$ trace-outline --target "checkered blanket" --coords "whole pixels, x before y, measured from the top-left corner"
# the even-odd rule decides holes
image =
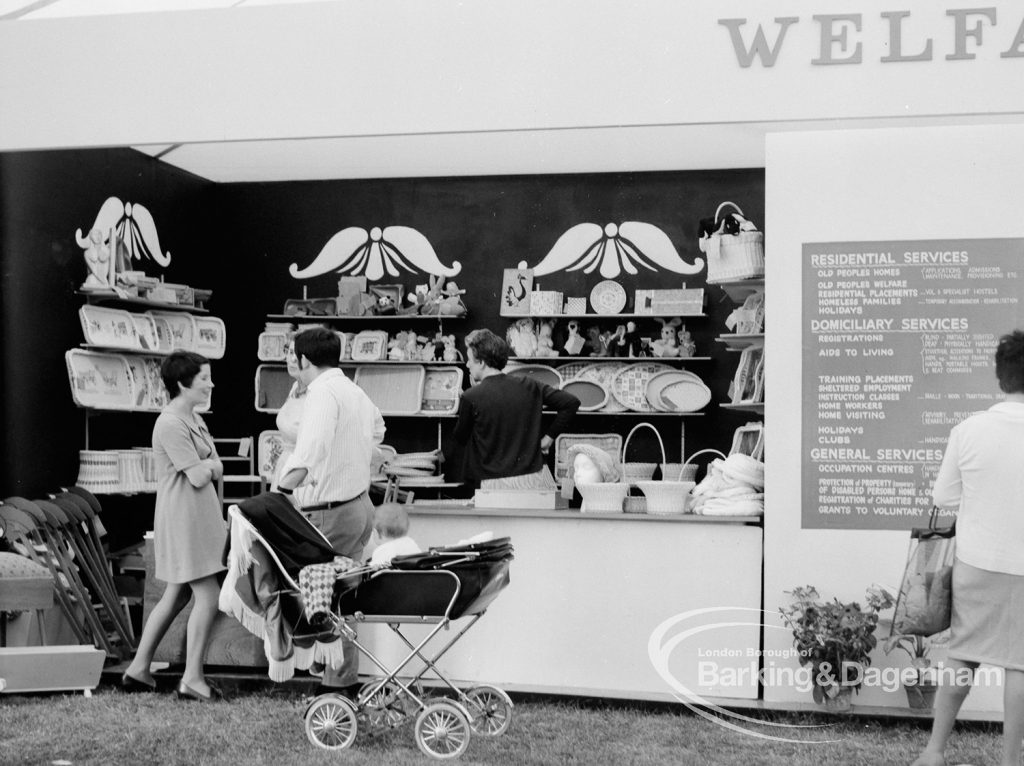
[[[319,614],[330,614],[331,601],[336,580],[347,571],[360,567],[359,563],[347,557],[339,556],[329,563],[307,565],[300,570],[298,581],[306,618],[311,621]]]

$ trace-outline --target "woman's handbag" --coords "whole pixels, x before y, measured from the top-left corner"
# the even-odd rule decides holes
[[[933,506],[928,528],[916,528],[911,530],[911,540],[907,561],[895,607],[892,634],[928,637],[948,629],[951,621],[952,590],[951,586],[955,539],[955,522],[947,528],[939,528],[937,524],[939,508]]]

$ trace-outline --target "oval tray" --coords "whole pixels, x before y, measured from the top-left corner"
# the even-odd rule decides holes
[[[150,314],[156,320],[158,335],[163,331],[169,333],[169,337],[160,337],[160,351],[184,350],[195,351],[198,336],[195,318],[190,314],[183,312],[165,312],[151,311],[146,313]],[[165,323],[162,327],[160,319]]]
[[[687,380],[682,380],[670,383],[661,390],[661,401],[670,411],[679,412],[695,412],[708,404],[712,397],[710,389],[701,381]]]
[[[682,381],[688,381],[695,382],[703,386],[703,382],[696,374],[683,370],[673,370],[653,375],[648,381],[645,393],[647,400],[656,411],[674,411],[673,407],[664,404],[661,399],[662,390],[670,384]]]
[[[673,371],[675,369],[665,364],[654,362],[641,362],[627,365],[614,375],[609,386],[609,390],[616,400],[630,411],[649,412],[655,411],[653,406],[648,402],[646,395],[646,389],[649,379],[654,375],[661,372]]]
[[[102,353],[73,349],[66,352],[65,356],[73,398],[76,404],[81,407],[114,410],[129,410],[133,408],[134,394],[130,369],[124,356],[116,353]]]
[[[617,373],[626,367],[626,363],[613,361],[607,362],[597,362],[589,364],[576,373],[575,380],[588,380],[598,383],[609,392],[609,397],[602,410],[606,412],[621,412],[627,409],[613,397],[610,390],[611,381]]]
[[[571,380],[563,384],[562,390],[574,395],[581,401],[579,411],[594,411],[599,410],[606,404],[609,397],[608,391],[597,382],[588,380]]]
[[[507,366],[505,369],[505,374],[510,375],[517,375],[531,378],[543,384],[549,385],[555,388],[561,388],[563,383],[560,373],[555,369],[547,365],[537,364],[523,364],[515,367]]]

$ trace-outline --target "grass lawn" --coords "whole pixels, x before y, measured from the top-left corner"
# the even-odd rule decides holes
[[[168,693],[127,695],[116,689],[101,687],[91,699],[80,695],[0,696],[0,764],[75,764],[199,764],[301,766],[308,764],[357,764],[397,766],[435,762],[419,752],[409,723],[376,737],[360,733],[352,748],[342,752],[316,750],[307,740],[302,720],[303,698],[285,690],[237,694],[229,703],[181,703]],[[764,722],[821,725],[802,730],[781,729],[763,724],[745,725],[750,731],[802,740],[798,743],[775,742],[720,727],[678,706],[645,706],[577,700],[517,699],[510,731],[494,739],[474,736],[459,763],[511,766],[561,764],[661,764],[733,766],[813,766],[843,764],[862,766],[909,764],[926,741],[928,729],[925,721],[881,721],[852,716],[763,715]],[[963,724],[954,735],[949,763],[984,764],[998,762],[1001,728],[990,724]],[[814,745],[809,740],[826,740],[831,743]]]

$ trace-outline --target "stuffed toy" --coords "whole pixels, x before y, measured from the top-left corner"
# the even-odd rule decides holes
[[[397,309],[392,298],[387,295],[379,295],[371,308],[371,313],[376,316],[393,315],[397,314]]]
[[[462,361],[462,353],[457,349],[455,337],[454,335],[448,335],[444,337],[444,344],[443,357],[444,361],[453,362]]]
[[[523,317],[509,327],[506,334],[508,342],[517,357],[535,357],[538,347],[538,341],[533,320]]]
[[[586,342],[580,333],[579,322],[575,320],[568,322],[568,337],[563,347],[569,356],[581,356]]]
[[[660,337],[651,344],[653,355],[659,357],[675,357],[679,356],[679,349],[676,328],[682,324],[681,318],[677,317],[670,320],[657,319],[662,325]]]
[[[404,331],[399,331],[389,340],[387,358],[393,361],[403,361],[407,359],[406,353],[407,339],[407,333]]]
[[[694,356],[696,351],[696,345],[692,338],[691,333],[683,325],[678,332],[678,338],[679,356],[686,358]]]
[[[558,352],[554,349],[553,332],[553,321],[543,321],[538,323],[537,334],[537,341],[538,347],[536,352],[536,356],[541,357],[558,357]]]

